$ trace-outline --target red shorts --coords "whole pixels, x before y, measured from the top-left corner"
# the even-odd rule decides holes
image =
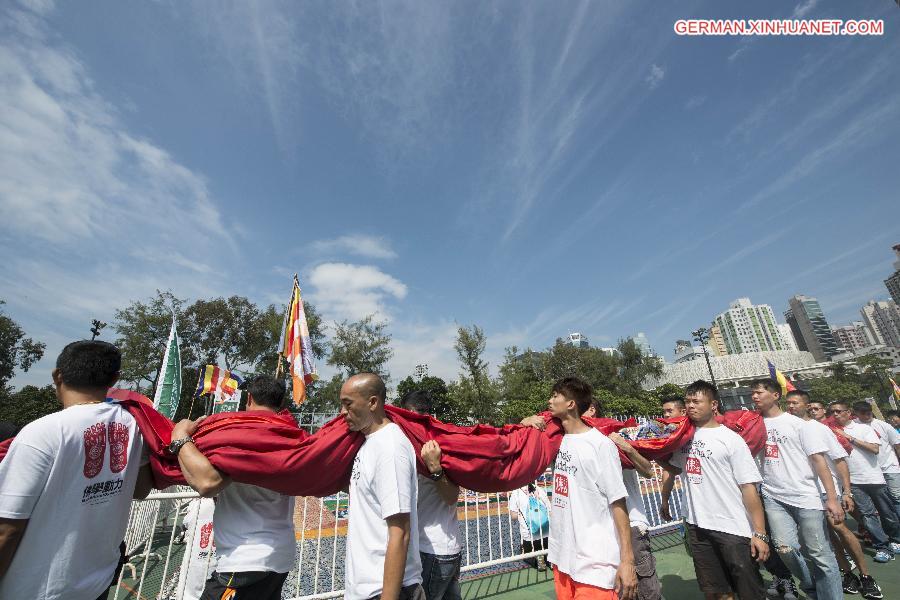
[[[560,572],[555,566],[553,570],[556,596],[557,600],[618,600],[615,590],[601,588],[591,585],[574,581],[568,574]]]

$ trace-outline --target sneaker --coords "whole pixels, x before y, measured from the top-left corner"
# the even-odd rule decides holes
[[[900,543],[896,543],[892,542],[889,544],[890,550],[890,551],[894,553],[895,554],[900,554]]]
[[[783,586],[782,580],[778,577],[773,576],[773,578],[770,583],[766,591],[767,598],[775,598],[773,599],[781,598],[781,589]]]
[[[844,594],[857,594],[860,589],[860,582],[858,577],[853,572],[842,572],[842,586]]]
[[[891,554],[886,551],[882,550],[878,550],[875,554],[873,559],[875,562],[884,563],[889,562],[894,558]]]
[[[850,566],[850,571],[853,571],[857,569],[857,565],[853,559],[852,557],[851,557],[847,554],[845,554],[845,558],[849,564]]]
[[[793,579],[782,579],[782,596],[783,600],[799,600],[800,595],[798,590]]]
[[[884,598],[881,589],[872,577],[864,575],[860,577],[860,588],[863,598],[876,600]]]
[[[545,555],[540,555],[536,557],[537,559],[537,569],[539,572],[543,572],[547,570],[546,559]]]

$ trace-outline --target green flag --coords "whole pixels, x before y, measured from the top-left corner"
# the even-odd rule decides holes
[[[181,369],[180,350],[174,313],[169,337],[160,370],[154,400],[154,408],[169,419],[173,419],[179,403],[182,383],[181,376]]]

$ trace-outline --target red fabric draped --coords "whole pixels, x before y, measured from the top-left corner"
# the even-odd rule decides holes
[[[826,417],[822,422],[830,428],[832,432],[843,431],[843,427],[841,427],[833,417]],[[835,433],[835,436],[845,451],[849,454],[853,449],[852,445],[848,439],[842,435]]]
[[[754,456],[764,449],[767,438],[767,433],[763,418],[759,413],[752,411],[734,410],[736,411],[729,411],[716,417],[718,422],[739,434],[747,444]]]
[[[2,461],[5,457],[14,438],[10,438],[1,442],[0,443],[0,461]]]

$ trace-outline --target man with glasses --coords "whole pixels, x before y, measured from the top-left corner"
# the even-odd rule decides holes
[[[878,457],[878,463],[885,479],[888,491],[894,502],[895,513],[900,517],[900,461],[898,461],[898,453],[900,453],[900,436],[893,427],[884,421],[874,418],[871,405],[863,400],[853,404],[853,412],[857,423],[865,424],[873,428],[880,438],[880,447]]]
[[[853,447],[848,458],[852,496],[862,517],[862,524],[869,531],[876,553],[874,560],[882,563],[890,561],[894,554],[900,554],[900,522],[895,512],[882,471],[878,464],[880,441],[874,430],[866,424],[853,422],[851,410],[845,402],[834,402],[829,405],[829,412],[834,418],[839,428],[836,433],[847,439]]]

